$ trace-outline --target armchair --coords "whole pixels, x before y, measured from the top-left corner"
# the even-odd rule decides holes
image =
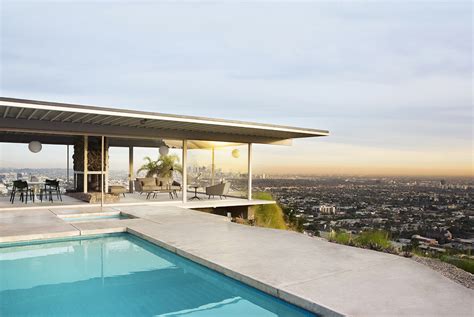
[[[220,196],[221,200],[223,195],[225,199],[226,197],[227,199],[226,195],[228,194],[230,187],[230,182],[224,182],[226,183],[222,183],[215,185],[206,187],[205,189],[206,191],[206,195],[210,196],[208,198],[209,200],[211,196]]]

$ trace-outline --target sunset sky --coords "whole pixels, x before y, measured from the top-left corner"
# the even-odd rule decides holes
[[[146,1],[135,4],[131,1],[11,1],[1,0],[0,91],[1,96],[96,105],[177,114],[195,115],[326,129],[331,132],[330,137],[296,140],[292,147],[276,146],[256,146],[255,151],[255,172],[289,174],[474,175],[472,79],[472,3],[456,1],[429,2],[397,1],[366,2],[362,1],[278,3],[261,2],[255,3],[229,1],[225,3],[197,2],[178,3]],[[64,165],[64,148],[44,149],[50,159],[42,160],[27,151],[25,146],[1,144],[0,149],[0,167],[56,167]],[[117,154],[116,160],[125,160],[125,155]]]

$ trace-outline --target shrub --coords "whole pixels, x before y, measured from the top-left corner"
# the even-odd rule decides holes
[[[288,229],[284,219],[282,208],[277,204],[273,204],[269,205],[260,205],[253,207],[255,222],[257,226],[284,230]],[[272,194],[263,192],[258,193],[254,193],[253,196],[254,199],[269,200],[273,200]]]
[[[380,251],[389,251],[393,249],[389,239],[389,235],[387,232],[380,230],[371,230],[369,231],[365,231],[360,234],[355,240],[356,245],[367,248]]]
[[[455,256],[441,255],[440,260],[454,265],[459,268],[466,271],[471,273],[474,274],[474,259],[457,257]]]
[[[343,231],[331,231],[330,235],[329,236],[329,241],[339,243],[339,244],[352,245],[353,243],[352,238],[350,233]]]

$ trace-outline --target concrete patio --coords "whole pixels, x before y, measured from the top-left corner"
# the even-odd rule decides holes
[[[152,194],[148,200],[146,194],[132,193],[126,193],[125,196],[120,195],[118,202],[104,204],[107,206],[117,206],[126,204],[135,205],[150,205],[154,204],[163,205],[174,205],[191,208],[214,208],[224,206],[236,206],[251,205],[273,203],[272,201],[266,201],[254,199],[250,201],[248,199],[229,196],[221,199],[220,197],[211,197],[210,199],[203,193],[198,192],[196,196],[200,199],[194,199],[194,192],[187,192],[187,199],[186,203],[181,202],[182,192],[178,192],[178,198],[171,199],[168,193],[157,193],[154,197]],[[34,203],[30,198],[26,204],[17,197],[13,204],[9,201],[9,195],[0,196],[0,212],[3,210],[39,208],[44,209],[70,207],[81,207],[99,206],[99,203],[91,204],[67,195],[63,193],[61,202],[55,196],[53,203],[45,199],[41,201],[37,197]]]
[[[312,238],[293,232],[253,227],[231,223],[227,218],[175,206],[166,205],[156,206],[121,206],[102,208],[97,207],[53,209],[40,209],[0,211],[0,242],[8,242],[118,232],[129,232],[183,256],[294,304],[323,315],[378,316],[472,316],[474,312],[474,292],[452,281],[423,265],[402,257],[330,243],[318,238]],[[105,213],[123,212],[138,218],[132,219],[68,223],[57,216],[74,213]]]

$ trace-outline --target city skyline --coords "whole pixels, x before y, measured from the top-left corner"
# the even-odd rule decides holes
[[[329,129],[331,133],[328,138],[295,141],[293,147],[275,147],[255,146],[255,171],[260,173],[467,176],[474,175],[472,139],[472,39],[470,2],[416,3],[301,3],[297,4],[233,3],[220,4],[118,3],[111,8],[106,2],[93,4],[79,1],[75,3],[2,1],[1,96],[90,104],[159,112],[205,116]],[[0,144],[0,166],[46,164],[52,167],[66,163],[61,150],[50,150],[47,160],[38,160],[39,156],[25,151],[25,145]],[[117,154],[120,163],[127,157]]]

